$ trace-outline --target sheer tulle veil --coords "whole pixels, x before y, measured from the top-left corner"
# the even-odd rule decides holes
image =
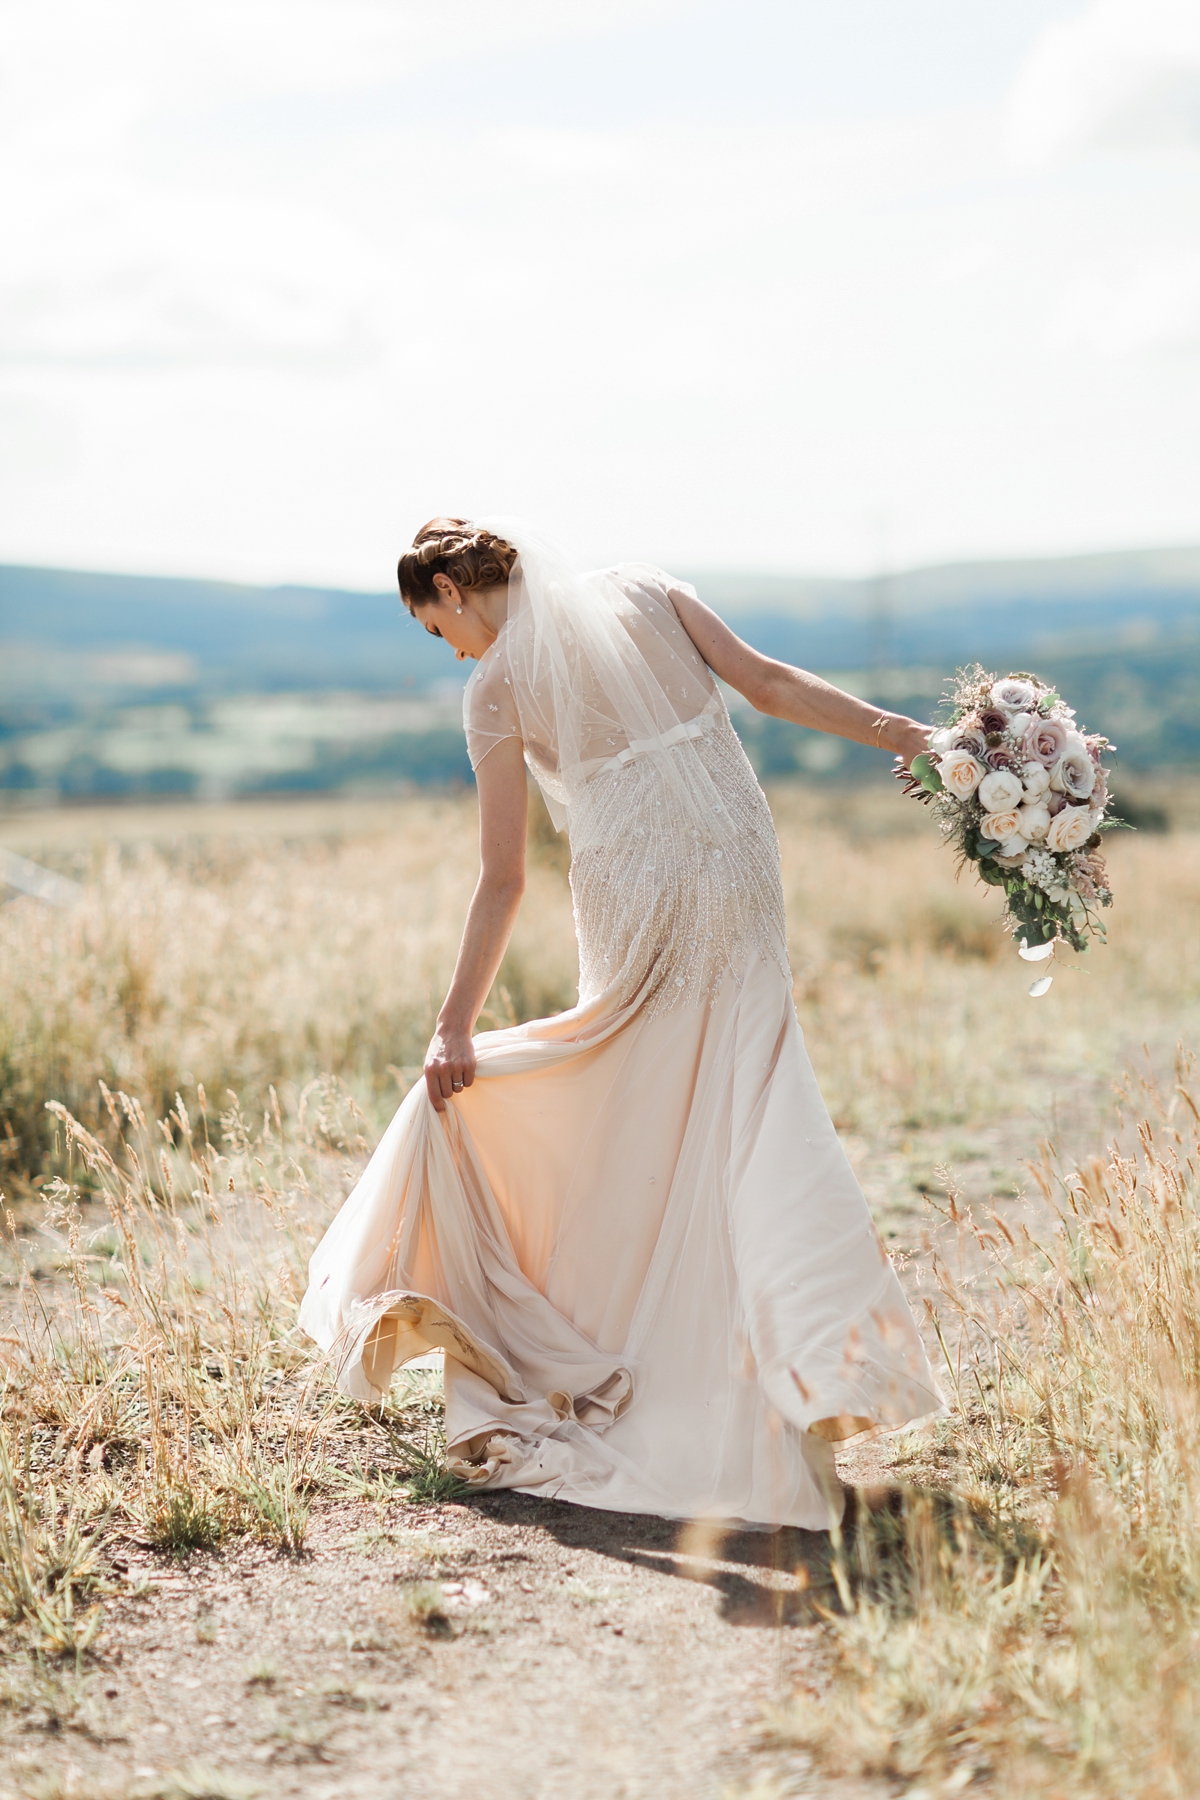
[[[628,598],[615,570],[581,570],[554,541],[517,518],[493,517],[478,522],[516,548],[519,557],[510,577],[505,651],[528,762],[559,830],[568,825],[574,842],[587,810],[582,804],[589,782],[600,772],[642,754],[669,749],[709,730],[723,707],[711,677],[697,671],[694,651],[681,626],[671,635],[654,630]],[[700,758],[664,756],[664,797],[678,824],[717,848],[735,828]]]

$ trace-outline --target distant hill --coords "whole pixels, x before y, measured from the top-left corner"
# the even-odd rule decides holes
[[[1200,642],[1200,546],[1035,560],[956,564],[914,569],[871,580],[812,580],[711,573],[698,578],[701,596],[767,654],[824,668],[931,663],[949,668],[971,658],[1032,658],[1049,653],[1085,654],[1091,650],[1168,641]]]
[[[74,702],[81,698],[333,689],[392,691],[459,677],[444,648],[407,616],[396,594],[368,594],[298,587],[261,588],[224,583],[0,566],[0,707],[21,701]]]
[[[218,792],[467,778],[455,699],[467,672],[404,612],[397,596],[300,587],[260,588],[223,583],[0,566],[0,789],[45,793]],[[762,652],[827,673],[872,699],[929,717],[947,675],[975,656],[1006,669],[1034,667],[1068,692],[1087,721],[1116,739],[1130,766],[1200,763],[1200,547],[1050,559],[952,565],[904,571],[874,582],[715,572],[690,575],[702,597]],[[850,774],[879,763],[870,753],[750,715],[738,721],[750,753],[764,774]]]

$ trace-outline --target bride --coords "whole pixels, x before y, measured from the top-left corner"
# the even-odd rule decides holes
[[[480,806],[481,872],[424,1071],[314,1255],[300,1323],[333,1357],[342,1390],[378,1402],[401,1363],[444,1349],[449,1466],[466,1481],[626,1511],[827,1528],[841,1516],[832,1444],[864,1432],[898,1427],[941,1410],[940,1398],[913,1320],[817,1088],[792,1005],[777,839],[765,799],[735,735],[714,676],[740,692],[760,711],[896,752],[905,764],[926,745],[928,730],[750,650],[686,586],[643,564],[581,574],[538,534],[512,520],[476,525],[448,517],[425,525],[398,564],[400,592],[414,619],[474,667],[463,711]],[[513,928],[523,889],[528,766],[571,845],[571,881],[580,960],[579,1003],[559,1016],[471,1036]]]

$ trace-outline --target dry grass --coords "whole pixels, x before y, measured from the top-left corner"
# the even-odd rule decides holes
[[[93,840],[86,857],[33,839],[30,850],[85,876],[84,896],[68,913],[52,914],[35,901],[16,901],[0,912],[0,1109],[10,1181],[43,1169],[51,1137],[43,1106],[54,1097],[95,1130],[108,1130],[98,1084],[133,1094],[155,1113],[166,1114],[178,1091],[236,1092],[255,1111],[266,1102],[271,1084],[290,1101],[313,1076],[331,1073],[349,1085],[374,1120],[387,1116],[400,1071],[420,1063],[451,969],[477,865],[475,812],[470,801],[418,800],[368,813],[359,832],[288,836],[289,810],[277,809],[275,830],[260,837],[194,835],[195,816],[177,808],[150,821],[150,835],[127,843]],[[525,910],[500,975],[500,1020],[558,1010],[573,994],[574,955],[568,899],[560,875],[535,864]]]
[[[890,793],[839,809],[784,788],[772,795],[783,850],[790,937],[800,1016],[828,1104],[839,1123],[877,1140],[898,1131],[1032,1115],[1045,1135],[1056,1133],[1052,1101],[1088,1081],[1102,1090],[1149,1044],[1157,1068],[1168,1069],[1178,1036],[1200,1034],[1200,832],[1110,840],[1117,903],[1109,923],[1109,946],[1069,960],[1046,998],[1033,1003],[1026,992],[1036,970],[1021,962],[997,924],[1001,908],[994,894],[966,877],[960,881],[928,818],[913,804],[909,814]]]
[[[308,1080],[332,1074],[347,1086],[376,1130],[422,1055],[452,964],[476,865],[474,806],[469,796],[317,811],[255,809],[260,830],[246,835],[233,808],[217,809],[215,834],[204,831],[204,808],[141,812],[127,838],[88,838],[101,815],[82,814],[73,840],[56,814],[4,833],[7,842],[88,878],[80,904],[62,915],[25,900],[0,909],[0,1158],[10,1191],[44,1169],[55,1136],[43,1104],[54,1097],[93,1130],[108,1130],[98,1084],[128,1092],[162,1116],[180,1092],[236,1093],[257,1114],[273,1084],[287,1112]],[[798,1006],[831,1110],[844,1127],[871,1135],[1043,1111],[1047,1079],[1064,1092],[1084,1076],[1103,1085],[1149,1041],[1158,1057],[1200,1019],[1200,832],[1115,842],[1117,900],[1109,950],[1093,952],[1086,973],[1059,975],[1051,996],[1034,1006],[1025,995],[1028,973],[996,926],[996,897],[956,877],[926,816],[891,792],[823,798],[785,787],[773,796],[782,842]],[[574,998],[574,946],[561,843],[535,818],[529,892],[491,1004],[495,1022],[553,1012]]]
[[[8,1128],[6,1383],[0,1435],[0,1600],[15,1651],[0,1713],[70,1713],[70,1673],[91,1655],[131,1544],[183,1555],[240,1534],[301,1551],[312,1499],[322,1491],[374,1501],[443,1496],[437,1396],[418,1372],[375,1414],[336,1400],[294,1325],[307,1255],[419,1058],[450,967],[475,864],[472,804],[447,798],[382,805],[305,830],[281,807],[269,832],[204,834],[202,812],[163,814],[99,850],[55,820],[26,822],[18,847],[88,878],[78,906],[58,915],[24,901],[0,911],[0,1114]],[[1046,1199],[1034,1237],[961,1213],[971,1255],[942,1262],[938,1313],[958,1389],[954,1431],[897,1449],[914,1482],[902,1504],[863,1510],[837,1562],[844,1611],[826,1626],[824,1684],[774,1716],[773,1734],[810,1745],[829,1766],[920,1782],[932,1796],[978,1781],[997,1794],[1190,1795],[1200,1784],[1200,1730],[1192,1698],[1200,1625],[1195,1493],[1200,1467],[1200,1092],[1189,1070],[1171,1077],[1171,1048],[1200,1015],[1200,832],[1118,843],[1112,947],[1035,1003],[986,894],[958,884],[924,817],[891,795],[833,802],[790,789],[777,794],[799,1007],[818,1072],[838,1122],[880,1156],[892,1143],[1006,1122],[1026,1155],[1056,1130],[1055,1100],[1087,1091],[1078,1118],[1097,1144],[1105,1092],[1145,1042],[1169,1099],[1131,1091],[1121,1152],[1042,1168]],[[536,823],[531,891],[493,1003],[496,1017],[531,1016],[571,1000],[574,953],[560,848]],[[416,1622],[434,1630],[441,1605],[434,1589],[412,1601]],[[179,1776],[178,1792],[218,1790],[195,1771]]]
[[[4,1342],[6,1377],[0,1447],[0,1599],[17,1639],[36,1657],[83,1654],[95,1640],[101,1617],[93,1596],[121,1589],[119,1548],[124,1542],[178,1554],[213,1546],[232,1533],[256,1535],[292,1552],[301,1548],[316,1461],[329,1479],[336,1408],[295,1332],[295,1305],[313,1232],[365,1149],[352,1108],[328,1082],[305,1095],[292,1132],[276,1111],[251,1132],[235,1106],[214,1122],[203,1109],[194,1124],[181,1100],[168,1119],[152,1126],[134,1098],[104,1090],[113,1152],[55,1102],[70,1179],[54,1178],[45,1191],[40,1237],[54,1247],[58,1279],[47,1300],[12,1212],[8,1213],[11,1303]]]
[[[911,1489],[898,1507],[863,1514],[842,1555],[842,1616],[830,1621],[825,1686],[799,1695],[773,1718],[774,1735],[806,1743],[836,1771],[920,1779],[930,1794],[956,1794],[977,1778],[997,1796],[1102,1796],[1125,1800],[1192,1796],[1200,1787],[1200,1715],[1195,1678],[1200,1636],[1200,1089],[1194,1063],[1186,1062],[1170,1094],[1131,1090],[1127,1143],[1075,1170],[1038,1169],[1051,1220],[1033,1234],[952,1211],[975,1250],[972,1276],[955,1278],[942,1263],[939,1312],[956,1415],[954,1477]]]

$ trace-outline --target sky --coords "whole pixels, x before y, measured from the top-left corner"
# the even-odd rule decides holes
[[[674,568],[859,573],[926,562],[1200,542],[1200,0],[204,0],[0,0],[0,562],[386,588],[398,551],[431,514],[524,514],[597,561],[646,556]]]

